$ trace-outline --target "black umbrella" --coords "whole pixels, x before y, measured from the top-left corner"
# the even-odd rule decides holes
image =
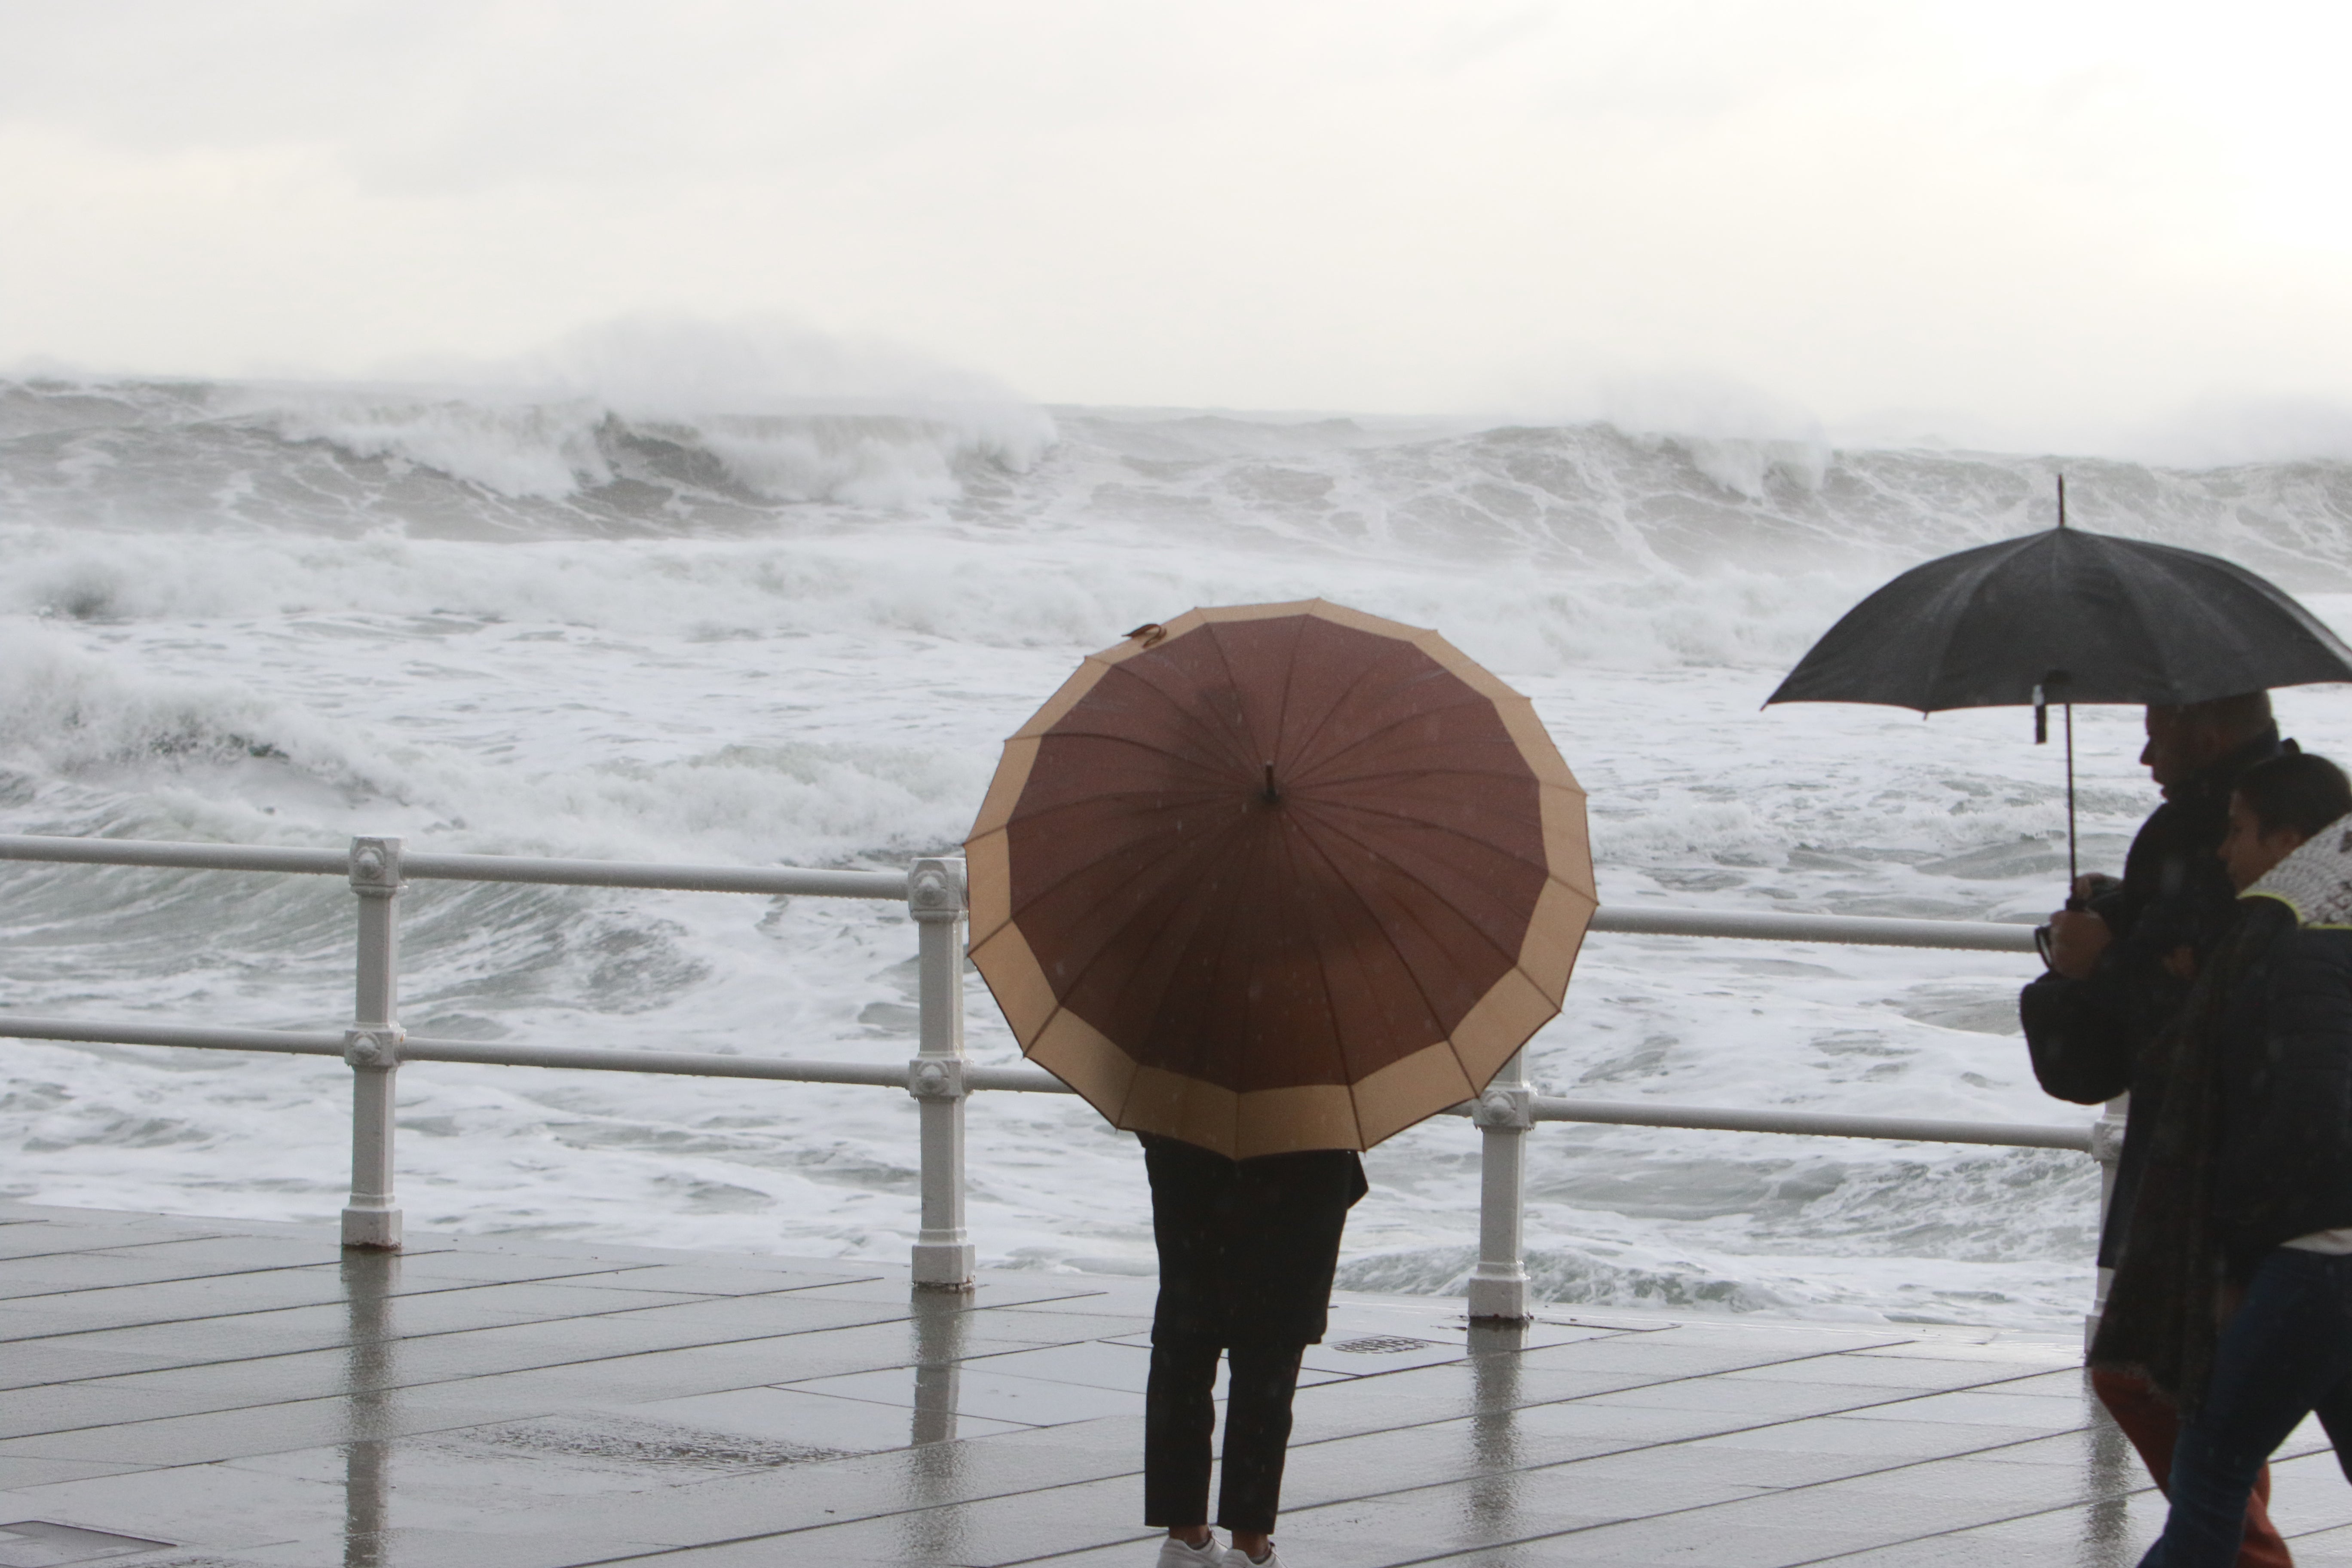
[[[1954,553],[1907,571],[1853,607],[1801,659],[1766,703],[1803,701],[1879,702],[1928,712],[1971,707],[2032,704],[2037,742],[2046,739],[2046,703],[2065,706],[2070,880],[2074,875],[2074,827],[2071,706],[2075,702],[2176,705],[2299,684],[2352,680],[2352,651],[2290,595],[2242,567],[2210,554],[2067,528],[2062,479],[2059,525],[2052,531]]]

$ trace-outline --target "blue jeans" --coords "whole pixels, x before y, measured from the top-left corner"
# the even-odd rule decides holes
[[[2163,1534],[2142,1560],[2141,1568],[2226,1568],[2236,1559],[2254,1478],[2270,1457],[2307,1415],[2316,1412],[2351,1479],[2352,1431],[2352,1256],[2333,1256],[2281,1247],[2261,1261],[2241,1305],[2222,1331],[2205,1407],[2182,1428],[2169,1476],[2170,1510]]]

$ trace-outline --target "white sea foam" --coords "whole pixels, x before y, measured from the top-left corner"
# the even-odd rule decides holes
[[[1194,604],[1323,595],[1442,631],[1528,690],[1588,788],[1608,901],[2031,920],[2063,879],[2063,774],[2014,710],[1917,717],[1832,706],[1756,711],[1780,669],[1854,596],[1905,563],[2046,523],[2051,459],[1832,449],[1775,426],[1673,432],[1026,408],[950,387],[885,409],[865,394],[709,408],[640,367],[529,395],[452,379],[438,389],[49,383],[0,391],[0,822],[10,830],[332,844],[352,831],[399,831],[431,847],[749,862],[889,864],[957,842],[1009,733],[1087,649]],[[1532,1152],[1531,1268],[1563,1300],[2058,1325],[2081,1310],[2097,1183],[2074,1155],[1605,1128],[1544,1128]],[[404,1074],[403,1180],[412,1223],[856,1256],[900,1257],[913,1222],[911,1105],[888,1092],[420,1066]],[[866,904],[425,885],[409,894],[405,1017],[418,1032],[897,1060],[909,1048],[912,933],[901,912]],[[1596,936],[1562,1015],[1530,1053],[1538,1079],[1576,1094],[2024,1121],[2086,1118],[2039,1094],[2014,1035],[2012,957]],[[0,1058],[0,1125],[19,1145],[7,1189],[64,1202],[316,1218],[339,1205],[343,1070],[331,1064],[15,1044]],[[0,1006],[330,1027],[348,1003],[348,893],[320,880],[0,868]],[[973,1229],[987,1259],[1045,1268],[1148,1268],[1150,1242],[1133,1146],[1067,1099],[984,1095],[972,1106]],[[2068,463],[2076,521],[2229,552],[2346,613],[2352,468],[2309,462],[2189,473]],[[1473,1141],[1444,1120],[1383,1145],[1350,1234],[1348,1279],[1385,1289],[1458,1289],[1475,1228]],[[2129,712],[2080,712],[2085,860],[2110,867],[2150,802]],[[2321,752],[2352,749],[2352,703],[2317,689],[2282,699],[2289,727]],[[974,1054],[1013,1060],[1010,1037],[976,996]]]

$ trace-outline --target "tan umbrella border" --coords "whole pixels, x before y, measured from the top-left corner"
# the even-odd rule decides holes
[[[1088,657],[1062,687],[1010,741],[966,845],[971,890],[971,954],[1029,1058],[1055,1074],[1121,1128],[1162,1133],[1238,1157],[1315,1148],[1367,1148],[1444,1108],[1475,1097],[1518,1047],[1558,1012],[1598,895],[1591,880],[1584,794],[1528,700],[1487,672],[1436,633],[1315,599],[1192,610],[1165,625],[1170,639],[1209,624],[1307,616],[1411,644],[1491,701],[1538,783],[1548,875],[1515,964],[1464,1017],[1454,1033],[1351,1085],[1295,1087],[1239,1093],[1136,1063],[1100,1032],[1060,1005],[1027,940],[1012,918],[1007,828],[1045,736],[1113,668],[1164,639],[1134,637]]]

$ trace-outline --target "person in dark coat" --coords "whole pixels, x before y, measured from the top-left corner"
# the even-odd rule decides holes
[[[2223,1568],[2240,1558],[2255,1480],[2280,1443],[2315,1409],[2343,1464],[2352,1454],[2352,784],[2326,758],[2291,754],[2249,769],[2234,790],[2221,858],[2240,895],[2241,913],[2174,1025],[2155,1048],[2168,1067],[2168,1098],[2152,1136],[2149,1171],[2119,1247],[2116,1281],[2091,1353],[2095,1366],[2137,1371],[2173,1401],[2183,1418],[2169,1472],[2168,1525],[2142,1568]]]
[[[1315,1150],[1235,1160],[1174,1139],[1142,1134],[1160,1268],[1145,1416],[1145,1522],[1169,1530],[1160,1558],[1161,1568],[1279,1568],[1270,1539],[1276,1517],[1296,1385],[1305,1348],[1322,1340],[1346,1214],[1368,1190],[1360,1158],[1352,1150]],[[1232,1552],[1220,1552],[1208,1523],[1214,1380],[1221,1353],[1230,1371],[1217,1523],[1232,1532]]]
[[[2294,746],[2279,739],[2267,694],[2259,692],[2193,705],[2147,709],[2145,763],[2165,799],[2143,825],[2127,855],[2122,879],[2083,878],[2067,910],[2051,916],[2050,971],[2023,989],[2020,1013],[2037,1079],[2046,1092],[2073,1102],[2095,1105],[2129,1092],[2131,1110],[2098,1253],[2099,1267],[2111,1268],[2140,1185],[2166,1087],[2162,1062],[2150,1046],[2180,1010],[2200,965],[2210,959],[2235,913],[2235,893],[2217,853],[2226,830],[2231,788],[2248,769]],[[2137,1373],[2093,1370],[2094,1387],[2160,1487],[2167,1486],[2179,1419],[2174,1405]],[[2268,1473],[2263,1472],[2251,1502],[2242,1568],[2288,1568],[2293,1559],[2267,1519]]]

